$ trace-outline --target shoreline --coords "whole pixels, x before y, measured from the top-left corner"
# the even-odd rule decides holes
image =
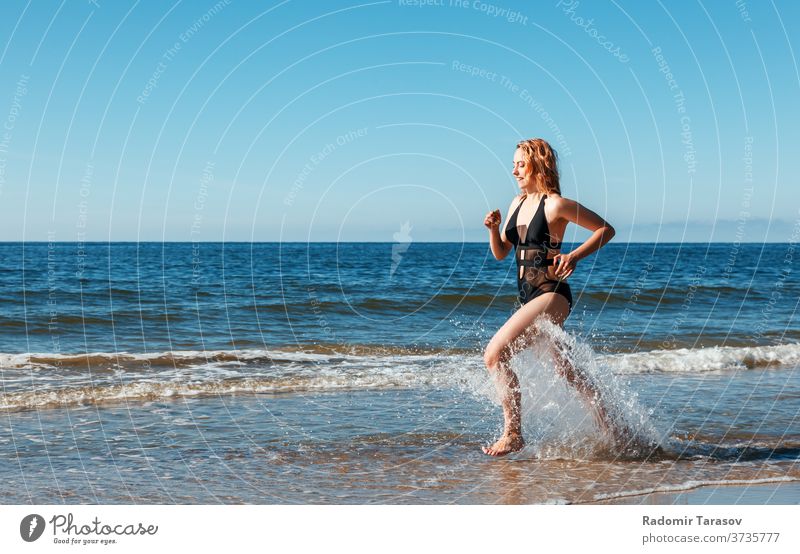
[[[735,484],[731,485],[717,484],[701,485],[691,489],[679,491],[661,491],[597,501],[587,502],[588,505],[702,505],[706,504],[723,505],[800,505],[800,481],[778,481],[769,483],[755,484]]]

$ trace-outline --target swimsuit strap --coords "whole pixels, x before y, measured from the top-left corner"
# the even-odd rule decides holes
[[[512,226],[516,226],[517,220],[517,216],[522,204],[527,196],[527,194],[518,204],[518,205],[515,209],[512,215],[509,219],[507,224],[507,228],[512,225],[511,224],[513,221],[514,225]]]
[[[534,225],[539,221],[539,227],[535,230],[539,237],[539,241],[533,243],[539,245],[545,249],[551,248],[560,250],[562,243],[553,241],[549,231],[549,227],[544,210],[544,204],[547,194],[543,194],[537,207],[529,223],[526,227],[526,236],[523,241],[519,246],[526,245],[527,241],[527,237]],[[506,227],[507,233],[512,227],[516,228],[518,225],[518,215],[522,205],[529,195],[525,194],[518,204],[508,222]],[[517,237],[517,243],[522,237]]]
[[[546,226],[547,224],[547,231],[546,233],[549,239],[549,244],[550,248],[560,250],[562,245],[561,241],[556,242],[550,234],[549,223],[548,225],[544,212],[543,215],[543,219]],[[545,194],[542,199],[542,203],[547,196],[546,194]]]

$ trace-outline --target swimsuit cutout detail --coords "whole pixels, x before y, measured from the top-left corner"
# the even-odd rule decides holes
[[[549,250],[556,254],[561,247],[561,243],[555,240],[550,234],[544,211],[544,202],[547,195],[543,195],[529,225],[517,224],[517,217],[521,207],[527,196],[521,200],[508,222],[505,230],[507,239],[515,245],[515,256],[517,263],[517,277],[520,305],[524,305],[531,300],[544,293],[553,292],[560,294],[568,300],[570,312],[573,304],[571,290],[568,283],[548,277],[547,268],[553,265],[553,260],[547,258]]]

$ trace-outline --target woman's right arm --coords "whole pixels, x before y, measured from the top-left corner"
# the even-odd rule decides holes
[[[501,260],[505,258],[514,246],[505,238],[505,230],[500,231],[501,217],[500,210],[496,210],[487,214],[484,224],[489,230],[490,238],[490,246],[492,253],[497,260]],[[506,222],[512,211],[512,208],[517,200],[515,197],[508,209]]]

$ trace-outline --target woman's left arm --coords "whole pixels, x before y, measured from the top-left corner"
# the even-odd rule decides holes
[[[555,268],[555,275],[561,279],[569,277],[573,272],[577,262],[596,251],[612,239],[615,234],[614,228],[599,215],[576,202],[565,198],[560,198],[557,207],[557,216],[594,232],[582,245],[566,254],[559,254],[554,257]]]

